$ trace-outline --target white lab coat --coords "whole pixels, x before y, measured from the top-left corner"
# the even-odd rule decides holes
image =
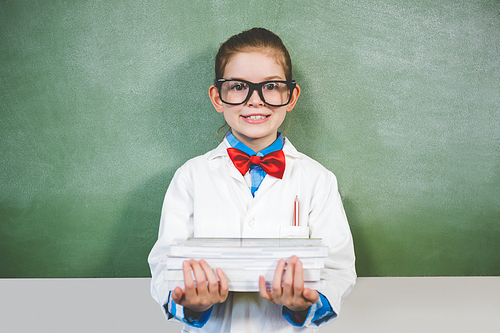
[[[350,231],[337,187],[336,177],[316,161],[297,151],[287,139],[283,149],[286,159],[286,167],[282,180],[267,175],[253,198],[244,178],[233,165],[227,154],[228,143],[225,139],[216,149],[190,160],[177,170],[167,191],[162,210],[158,239],[150,254],[149,259],[152,275],[151,292],[154,299],[162,306],[167,303],[169,292],[164,276],[166,269],[166,254],[170,244],[182,241],[190,237],[279,238],[280,226],[292,225],[294,217],[294,202],[297,195],[300,203],[299,218],[301,226],[309,226],[310,237],[323,239],[324,244],[329,247],[329,254],[321,277],[327,280],[327,287],[321,291],[329,301],[334,311],[338,314],[343,298],[348,295],[356,280],[353,245]],[[312,332],[318,327],[307,320],[305,328],[299,328],[290,324],[281,314],[282,307],[262,299],[258,293],[231,293],[225,303],[215,305],[209,320],[201,330],[184,324],[184,332]]]

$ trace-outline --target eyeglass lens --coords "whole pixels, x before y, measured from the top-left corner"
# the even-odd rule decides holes
[[[288,104],[290,96],[290,89],[285,82],[275,81],[270,81],[258,85],[255,89],[260,89],[260,96],[263,100],[264,103],[274,106],[280,106]],[[220,90],[220,96],[223,102],[230,104],[240,104],[244,103],[254,90],[247,82],[239,81],[223,81]]]

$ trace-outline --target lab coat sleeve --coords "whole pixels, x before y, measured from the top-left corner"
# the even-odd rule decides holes
[[[167,263],[168,259],[167,254],[171,244],[180,242],[193,235],[193,207],[192,188],[189,175],[185,167],[181,167],[176,172],[167,190],[164,201],[161,215],[158,239],[149,255],[148,260],[150,266],[152,278],[151,283],[151,296],[164,308],[168,301],[169,295],[168,280],[165,278],[167,269]],[[172,316],[165,313],[168,319],[172,319]]]
[[[310,233],[312,238],[322,238],[324,243],[329,249],[328,256],[325,260],[325,268],[322,272],[322,277],[326,282],[326,287],[321,291],[328,301],[335,314],[329,317],[318,321],[314,319],[314,315],[311,312],[306,321],[304,326],[313,327],[321,327],[336,319],[340,311],[341,303],[348,295],[354,286],[356,280],[354,248],[351,234],[347,219],[338,190],[337,181],[333,174],[329,173],[328,181],[324,183],[325,187],[321,190],[316,191],[311,203],[311,208],[309,212],[309,221]]]

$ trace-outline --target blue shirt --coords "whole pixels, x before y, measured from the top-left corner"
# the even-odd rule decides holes
[[[226,135],[226,139],[232,148],[238,149],[242,151],[250,156],[263,156],[272,152],[281,150],[284,144],[284,140],[283,136],[280,132],[277,139],[271,145],[264,149],[258,152],[256,152],[241,142],[229,131],[228,131]],[[266,175],[261,166],[257,165],[251,165],[249,172],[251,179],[251,185],[250,189],[253,197],[255,193],[257,191]]]

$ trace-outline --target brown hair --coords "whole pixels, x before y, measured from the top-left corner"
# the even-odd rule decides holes
[[[265,49],[272,54],[284,69],[286,80],[292,80],[292,65],[290,56],[280,37],[268,30],[263,28],[252,28],[254,29],[247,30],[231,37],[221,45],[215,59],[215,78],[218,79],[223,78],[225,67],[230,60],[232,56],[240,52],[247,52]]]

